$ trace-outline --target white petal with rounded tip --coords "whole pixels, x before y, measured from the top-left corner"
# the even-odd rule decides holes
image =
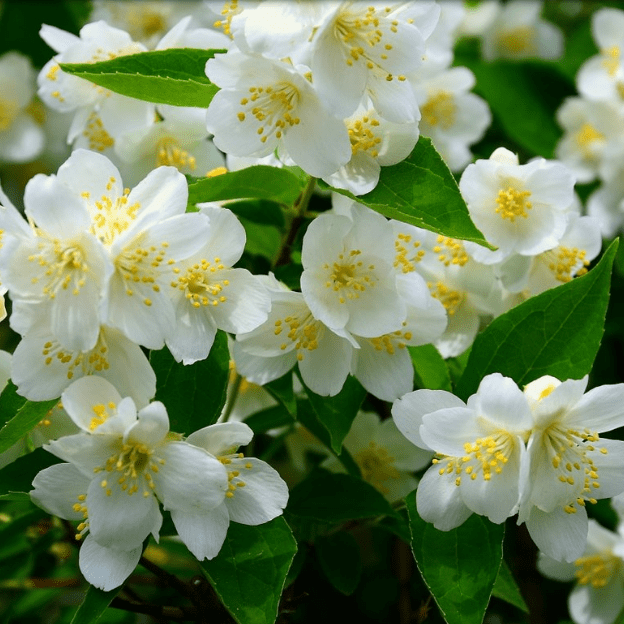
[[[78,496],[86,495],[89,483],[89,479],[78,470],[74,465],[65,463],[54,465],[40,471],[32,482],[34,489],[29,493],[33,502],[50,513],[64,519],[71,520],[83,520],[82,512],[78,512],[73,509],[73,505],[78,502]]]
[[[79,557],[79,567],[86,580],[92,585],[104,591],[109,591],[121,585],[136,568],[142,553],[142,546],[128,550],[119,550],[102,546],[94,539],[92,535],[88,535],[80,550]]]
[[[219,552],[225,539],[229,525],[229,515],[226,503],[222,504],[211,510],[192,513],[185,510],[172,510],[171,515],[178,534],[191,553],[200,561],[214,558]]]
[[[186,439],[187,443],[197,446],[206,450],[214,456],[226,455],[234,452],[241,446],[246,446],[253,439],[253,432],[249,426],[242,422],[231,421],[233,422],[217,423],[203,428],[193,433]]]

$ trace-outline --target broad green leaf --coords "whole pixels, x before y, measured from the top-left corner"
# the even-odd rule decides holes
[[[0,394],[0,423],[3,425],[17,414],[17,412],[27,401],[27,399],[17,394],[17,388],[10,379]]]
[[[22,494],[29,492],[32,488],[32,482],[36,475],[42,470],[61,461],[60,459],[41,448],[39,448],[26,455],[20,457],[0,470],[0,499],[7,500],[14,500],[23,498]]]
[[[362,571],[362,565],[359,546],[352,534],[344,531],[318,538],[315,543],[316,554],[322,570],[330,582],[337,590],[346,595],[351,595],[355,590],[359,582]]]
[[[207,108],[219,88],[210,82],[205,73],[206,62],[216,54],[226,50],[204,50],[188,48],[176,48],[166,50],[143,52],[138,54],[123,56],[96,63],[62,63],[61,68],[65,72],[90,81],[102,87],[123,95],[151,102],[178,106],[199,107]]]
[[[284,227],[285,221],[281,206],[275,201],[260,199],[246,200],[229,202],[224,206],[232,211],[236,216],[244,218],[250,222],[262,225],[268,225],[280,228]]]
[[[246,235],[245,253],[266,258],[271,265],[275,262],[280,250],[282,239],[280,231],[274,226],[256,224],[249,222],[246,218],[239,217],[239,220],[245,229]]]
[[[264,389],[268,391],[287,411],[295,419],[297,415],[297,404],[293,386],[293,376],[291,371],[290,371],[280,378],[263,385]]]
[[[230,524],[225,541],[217,557],[211,560],[200,562],[202,570],[223,603],[238,624],[273,624],[277,618],[279,602],[287,574],[297,550],[297,545],[291,531],[282,516],[267,523],[256,526],[247,526],[234,523]]]
[[[522,596],[515,580],[509,568],[503,559],[492,591],[492,595],[516,607],[525,613],[529,614],[529,610]]]
[[[502,543],[504,535],[504,524],[496,525],[481,516],[474,514],[462,525],[448,532],[439,531],[419,517],[416,507],[415,494],[407,495],[406,502],[410,521],[412,550],[419,570],[442,614],[448,624],[481,624],[483,619],[502,560]]]
[[[535,379],[547,374],[562,380],[573,378],[578,379],[589,373],[601,342],[609,296],[611,268],[618,244],[617,240],[612,243],[598,264],[585,275],[531,298],[497,318],[475,339],[464,374],[457,385],[456,394],[464,400],[475,393],[482,378],[487,374],[498,372],[513,379],[521,387]]]
[[[429,138],[421,136],[416,146],[408,158],[394,166],[382,167],[378,184],[373,190],[366,194],[356,197],[346,191],[339,189],[334,190],[352,198],[389,218],[409,223],[450,237],[472,241],[489,247],[483,236],[470,219],[467,207],[460,193],[456,182],[448,167],[434,148]]]
[[[415,371],[415,382],[418,387],[423,389],[427,389],[452,391],[449,371],[445,361],[442,357],[437,349],[431,344],[419,346],[418,347],[408,346],[408,348]]]
[[[339,453],[335,453],[332,448],[331,439],[328,430],[320,421],[310,402],[302,400],[297,402],[297,419],[303,425],[331,451],[335,454],[349,474],[357,478],[361,478],[361,472],[359,467],[344,446]]]
[[[156,374],[157,380],[156,400],[162,401],[167,409],[171,431],[187,435],[201,428],[216,423],[225,404],[227,387],[229,379],[229,352],[226,334],[219,330],[216,336],[208,358],[186,366],[177,362],[166,348],[159,351],[151,351],[150,362]]]
[[[283,405],[277,405],[260,411],[244,419],[244,422],[253,430],[254,434],[263,433],[271,429],[288,425],[293,424],[293,418],[286,410]]]
[[[121,587],[117,588],[108,592],[98,589],[90,585],[82,602],[71,621],[71,624],[95,624],[100,618],[121,589]]]
[[[380,516],[394,515],[394,511],[383,495],[367,482],[347,474],[332,473],[322,470],[316,470],[303,481],[296,486],[291,491],[287,508],[288,512],[298,517],[331,523],[340,523],[348,520]]]
[[[355,378],[348,376],[341,392],[332,397],[325,397],[315,394],[306,385],[305,389],[311,404],[319,420],[329,433],[332,451],[340,454],[343,441],[350,429],[353,421],[367,393]]]
[[[553,157],[555,146],[562,133],[555,120],[555,112],[565,97],[575,94],[574,86],[560,72],[544,63],[515,62],[499,60],[491,63],[469,62],[468,66],[474,72],[477,82],[475,91],[485,99],[508,136],[519,145],[533,154],[549,158]]]
[[[15,416],[6,422],[0,431],[0,454],[9,448],[27,433],[35,427],[58,402],[58,398],[50,401],[37,402],[27,401],[19,408]]]
[[[189,183],[189,203],[194,204],[211,201],[218,201],[234,199],[258,199],[267,200],[290,206],[295,202],[306,185],[300,178],[289,170],[263,165],[256,165],[244,169],[210,177],[195,179]]]

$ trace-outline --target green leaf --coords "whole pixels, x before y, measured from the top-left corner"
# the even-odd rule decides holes
[[[310,401],[301,400],[297,402],[297,419],[303,425],[329,449],[341,462],[349,474],[357,478],[361,478],[361,472],[358,466],[353,459],[347,449],[343,447],[339,453],[335,453],[332,448],[330,435],[328,431],[320,421],[310,402]]]
[[[525,613],[529,615],[529,609],[521,594],[516,582],[509,568],[503,559],[492,591],[492,595],[516,607]]]
[[[121,589],[121,586],[108,592],[98,589],[93,586],[89,586],[83,601],[76,612],[70,624],[95,624],[100,618]]]
[[[281,516],[267,523],[257,526],[247,526],[234,523],[230,524],[225,541],[218,555],[213,560],[199,562],[204,574],[225,606],[238,624],[272,624],[277,618],[279,602],[287,574],[297,550],[297,544],[288,525]]]
[[[581,378],[591,370],[603,333],[609,294],[611,268],[618,244],[617,239],[609,247],[598,264],[588,273],[556,288],[551,289],[531,298],[497,318],[475,339],[465,371],[457,385],[456,394],[464,400],[475,393],[481,380],[486,375],[495,372],[511,377],[520,387],[546,374],[554,376],[561,380]]]
[[[319,420],[329,433],[332,450],[337,454],[341,452],[343,441],[350,429],[353,421],[366,395],[366,391],[356,379],[349,375],[340,393],[332,397],[325,397],[315,394],[306,385],[305,389],[313,409]]]
[[[289,170],[263,165],[256,165],[238,171],[230,172],[212,177],[199,178],[189,182],[189,203],[194,204],[202,202],[227,200],[232,199],[260,199],[267,200],[290,206],[295,202],[306,185],[300,178]]]
[[[210,82],[205,73],[206,62],[216,54],[226,50],[204,50],[188,48],[176,48],[166,50],[143,52],[138,54],[123,56],[96,63],[62,63],[61,68],[65,72],[90,81],[100,86],[120,94],[149,102],[181,106],[207,108],[219,88]]]
[[[378,184],[373,190],[366,194],[356,197],[346,191],[339,189],[334,190],[352,198],[389,218],[405,222],[454,238],[468,240],[490,247],[483,236],[470,219],[467,207],[460,193],[456,182],[448,167],[434,148],[429,138],[421,136],[416,146],[408,158],[394,166],[382,167]]]
[[[502,543],[504,535],[504,524],[496,525],[481,516],[474,514],[462,525],[448,532],[439,531],[421,519],[417,512],[415,492],[405,498],[410,520],[412,550],[419,570],[442,614],[448,624],[481,624],[483,619],[502,560]]]
[[[450,374],[445,361],[442,357],[437,349],[431,344],[416,347],[408,345],[408,348],[415,371],[415,382],[418,387],[423,389],[427,389],[452,391]]]
[[[254,434],[263,433],[271,429],[293,424],[293,418],[285,409],[282,404],[276,406],[270,407],[253,414],[245,418],[244,422],[253,430]]]
[[[41,448],[39,448],[26,455],[20,457],[0,470],[0,499],[7,500],[12,500],[24,498],[21,494],[29,492],[32,488],[32,482],[36,475],[42,470],[61,461],[60,459]]]
[[[230,358],[226,334],[219,330],[207,359],[186,366],[177,362],[166,348],[159,351],[151,351],[150,362],[156,374],[157,380],[156,400],[162,401],[167,409],[171,430],[186,435],[204,427],[215,423],[219,417],[225,404],[227,387],[229,379],[229,362]]]
[[[329,473],[320,469],[311,473],[307,478],[292,489],[287,508],[290,514],[303,518],[312,519],[320,522],[339,523],[354,519],[391,515],[395,513],[389,503],[381,493],[368,483],[350,475],[335,473]]]
[[[281,246],[282,238],[280,231],[275,226],[263,225],[249,222],[246,218],[239,217],[239,221],[243,225],[246,235],[245,253],[266,258],[272,266],[277,257]]]
[[[574,81],[577,73],[583,63],[599,52],[591,33],[591,20],[585,19],[579,23],[578,27],[566,36],[565,52],[563,57],[556,62],[557,67],[572,81]]]
[[[504,61],[500,60],[490,63],[476,62],[467,64],[474,73],[477,81],[475,91],[485,99],[508,136],[520,146],[534,154],[549,158],[553,157],[555,146],[562,133],[555,120],[555,112],[565,97],[575,94],[574,86],[554,68],[545,63]]]
[[[330,582],[337,590],[346,595],[351,595],[356,589],[361,577],[362,565],[359,545],[351,533],[342,531],[328,536],[318,538],[315,543],[317,557],[321,568]]]
[[[255,200],[249,200],[235,201],[227,203],[225,207],[233,212],[237,217],[241,217],[246,219],[250,222],[262,225],[268,225],[280,228],[284,227],[285,221],[281,206],[277,202],[268,200],[259,199]]]
[[[280,378],[263,385],[264,389],[268,391],[274,399],[278,401],[287,411],[293,418],[297,418],[297,404],[293,386],[293,378],[292,371],[290,371]]]
[[[18,410],[15,416],[6,422],[0,431],[0,453],[8,449],[27,433],[33,429],[47,414],[58,402],[58,398],[50,401],[38,402],[26,401]]]
[[[0,423],[3,425],[15,416],[20,408],[27,402],[27,399],[17,394],[17,387],[9,380],[0,395]]]

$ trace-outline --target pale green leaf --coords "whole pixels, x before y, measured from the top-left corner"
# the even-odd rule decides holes
[[[58,402],[58,398],[50,401],[37,402],[27,401],[19,408],[15,416],[6,422],[0,431],[0,453],[8,449],[38,424]]]

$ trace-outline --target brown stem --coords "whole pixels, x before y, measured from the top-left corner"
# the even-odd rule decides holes
[[[181,594],[194,602],[195,594],[189,586],[175,576],[164,570],[143,556],[139,560],[140,565],[141,565],[160,579],[167,585],[177,590]]]
[[[145,614],[161,620],[164,619],[180,621],[196,620],[199,614],[196,608],[190,608],[167,606],[157,606],[141,604],[137,604],[121,598],[115,597],[112,601],[110,606],[115,608],[137,613]]]

